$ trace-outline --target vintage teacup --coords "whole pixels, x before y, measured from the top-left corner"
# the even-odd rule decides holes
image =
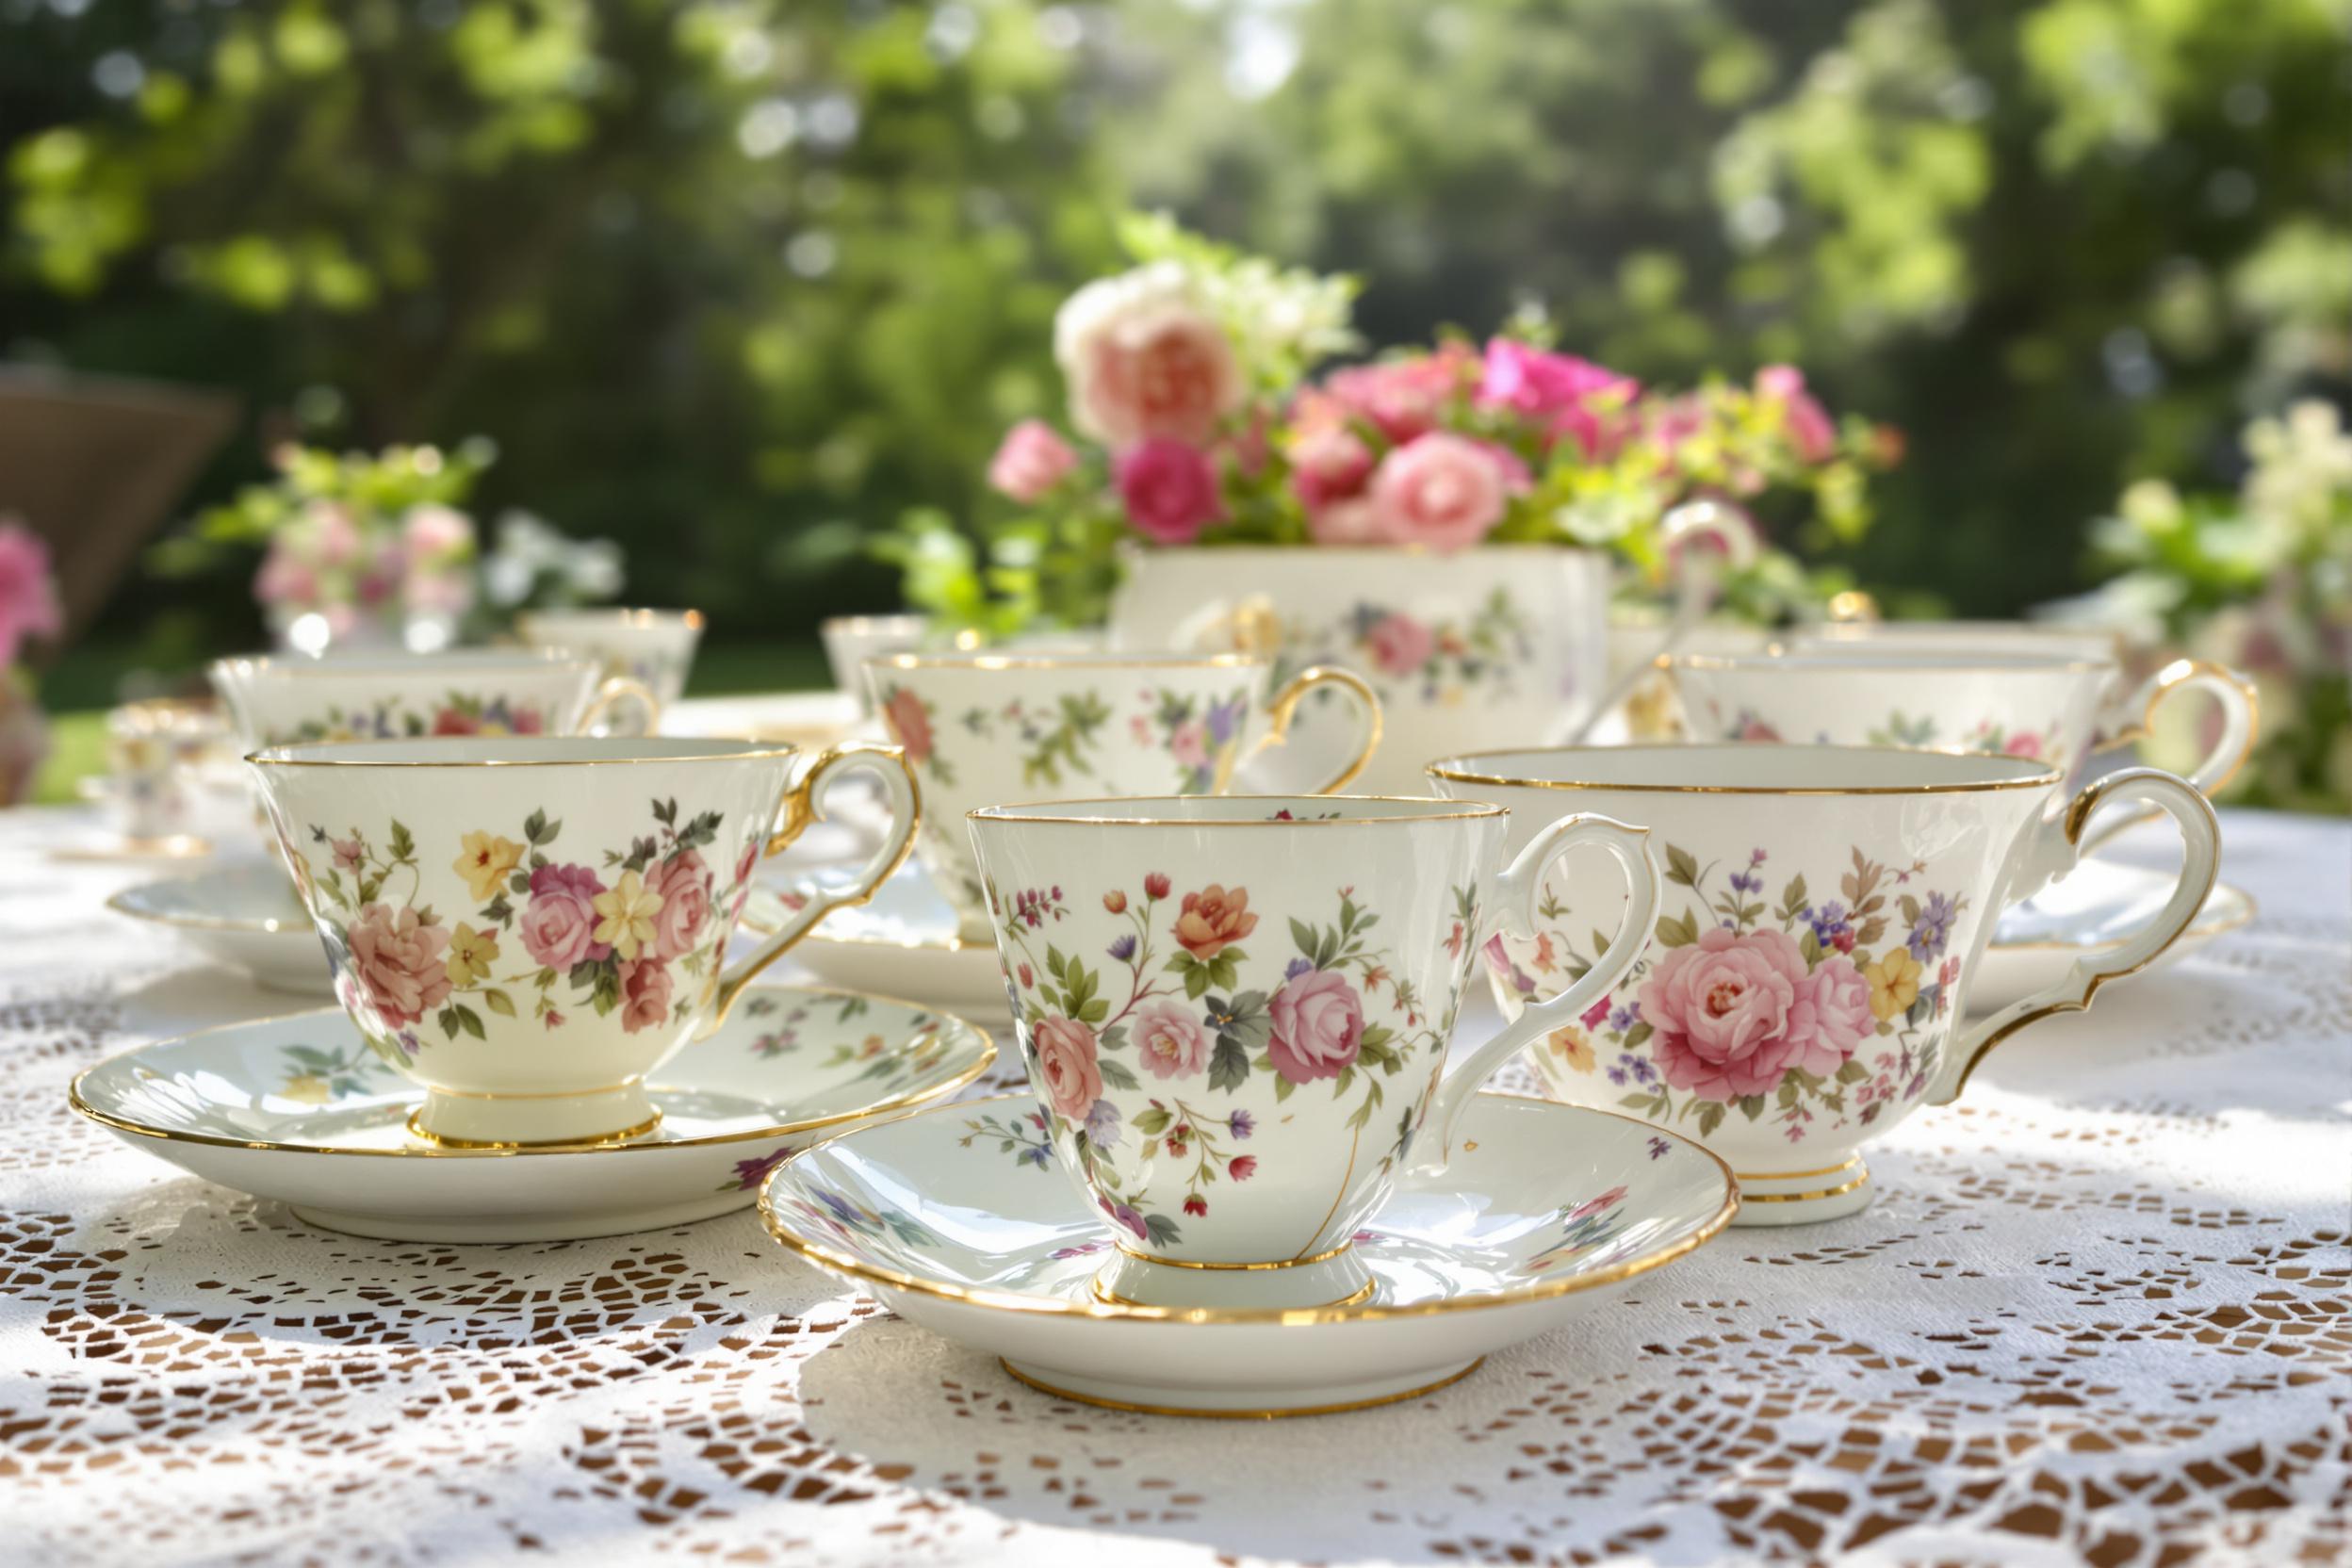
[[[650,733],[658,725],[660,704],[641,683],[623,678],[606,678],[594,662],[567,655],[513,649],[466,649],[437,653],[279,658],[237,658],[217,661],[207,671],[246,748],[317,742],[478,735],[572,735],[601,727],[616,714],[630,713],[636,732]]]
[[[214,753],[224,732],[220,714],[185,702],[149,701],[122,705],[108,712],[106,749],[106,773],[102,792],[121,835],[133,846],[166,844],[195,834],[200,814],[200,771]]]
[[[526,643],[542,649],[566,651],[600,662],[609,676],[635,680],[647,688],[665,710],[679,701],[705,625],[700,612],[639,609],[566,609],[529,611],[516,616],[516,632]]]
[[[2120,662],[2125,648],[2120,634],[2110,629],[2061,623],[2015,620],[1863,620],[1826,621],[1773,634],[1773,641],[1790,651],[1865,648],[1917,652],[1983,652]]]
[[[1116,1250],[1094,1284],[1103,1298],[1156,1305],[1315,1305],[1359,1298],[1371,1280],[1351,1241],[1403,1172],[1442,1173],[1454,1119],[1483,1081],[1527,1043],[1574,1019],[1637,960],[1658,899],[1659,873],[1642,830],[1592,815],[1525,823],[1528,846],[1499,871],[1508,815],[1495,808],[1430,799],[1331,796],[1200,796],[1049,803],[980,808],[970,819],[1022,1051],[1059,1161],[1107,1217]],[[1445,1075],[1448,1041],[1479,946],[1494,924],[1533,929],[1537,889],[1560,854],[1581,844],[1613,856],[1631,894],[1580,888],[1587,899],[1617,906],[1611,951],[1579,985],[1523,1014]]]
[[[1494,752],[1438,762],[1429,772],[1447,795],[1512,807],[1512,837],[1561,809],[1603,812],[1646,822],[1666,862],[1667,887],[1649,949],[1631,977],[1531,1052],[1553,1094],[1566,1101],[1639,1115],[1705,1141],[1735,1168],[1743,1192],[1742,1224],[1781,1224],[1834,1217],[1863,1208],[1872,1192],[1858,1147],[1920,1104],[1950,1102],[1989,1049],[2036,1019],[2086,1006],[2102,983],[2142,969],[2196,918],[2214,879],[2219,830],[2206,799],[2183,779],[2148,768],[2112,773],[2067,799],[2055,768],[2033,759],[1884,748],[1697,744]],[[2123,942],[2077,962],[2065,980],[1964,1028],[1968,984],[2000,913],[2073,869],[2088,814],[2107,801],[2154,807],[2174,818],[2186,852],[2169,901]],[[1535,931],[1511,934],[1485,949],[1495,993],[1509,1014],[1554,993],[1596,962],[1618,967],[1620,903],[1573,858],[1544,884]]]
[[[2113,659],[1870,645],[1749,655],[1677,654],[1665,660],[1693,739],[1705,741],[1752,741],[1914,746],[2014,756],[2046,761],[2078,783],[2090,755],[2137,741],[2157,708],[2182,691],[2202,690],[2217,700],[2225,722],[2209,756],[2185,776],[2207,793],[2226,783],[2252,748],[2256,720],[2254,688],[2241,677],[2205,662],[2180,661],[2119,700],[2108,699],[2118,677]],[[2102,841],[2135,814],[2107,818],[2091,842]]]
[[[820,636],[836,688],[855,700],[861,714],[872,714],[873,700],[863,669],[868,659],[921,649],[936,640],[930,616],[907,613],[827,617],[820,623]]]
[[[271,824],[333,967],[336,996],[377,1054],[429,1090],[409,1126],[427,1141],[461,1147],[612,1142],[649,1133],[659,1117],[645,1091],[645,1076],[684,1045],[715,1028],[743,987],[835,907],[861,902],[906,857],[918,815],[918,788],[895,748],[856,745],[821,754],[793,784],[794,747],[722,740],[467,738],[301,745],[263,750],[250,758]],[[723,955],[761,855],[780,852],[814,819],[826,783],[848,769],[873,773],[890,796],[890,831],[856,876],[824,884],[745,961],[723,970]]]
[[[1312,793],[1341,790],[1361,771],[1381,740],[1381,708],[1364,682],[1348,671],[1319,667],[1302,670],[1270,696],[1266,662],[1243,656],[1002,653],[891,655],[867,662],[868,683],[884,727],[923,777],[928,808],[916,856],[958,916],[962,939],[986,943],[991,923],[962,816],[972,808],[1072,794],[1140,795],[1224,793],[1241,763],[1284,740],[1300,702],[1317,690],[1335,690],[1356,708],[1355,742],[1347,759]]]

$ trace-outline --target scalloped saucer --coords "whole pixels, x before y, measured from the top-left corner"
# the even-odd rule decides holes
[[[1440,1178],[1401,1185],[1352,1243],[1374,1278],[1368,1297],[1323,1307],[1143,1307],[1102,1298],[1095,1282],[1114,1245],[1102,1217],[1046,1152],[1029,1097],[1015,1095],[933,1108],[819,1143],[778,1167],[762,1190],[760,1208],[771,1233],[787,1249],[859,1286],[909,1321],[997,1356],[1014,1378],[1061,1398],[1152,1413],[1246,1417],[1326,1413],[1411,1398],[1466,1376],[1489,1352],[1545,1331],[1621,1294],[1628,1282],[1695,1249],[1728,1225],[1739,1202],[1730,1169],[1698,1144],[1625,1117],[1542,1100],[1482,1093],[1463,1114],[1455,1157]]]
[[[2094,857],[2058,883],[2004,912],[1970,982],[1968,1003],[1971,1013],[1991,1013],[2061,980],[2073,963],[2117,944],[2163,907],[2174,886],[2172,875]],[[2235,886],[2216,882],[2197,918],[2148,966],[2150,972],[2176,962],[2223,934],[2248,923],[2256,913],[2253,897]]]
[[[879,887],[868,905],[837,908],[792,948],[791,957],[825,984],[851,989],[886,989],[930,1005],[1001,1015],[1009,1010],[1001,964],[994,943],[960,939],[955,914],[921,869],[911,864]],[[762,886],[752,892],[739,924],[762,935],[778,927],[793,892]]]
[[[465,1150],[423,1146],[405,1128],[424,1091],[377,1058],[339,1008],[239,1023],[136,1048],[85,1070],[69,1091],[74,1107],[136,1147],[221,1185],[288,1203],[297,1217],[336,1231],[404,1240],[510,1242],[597,1236],[697,1220],[750,1205],[765,1174],[796,1145],[942,1098],[982,1074],[995,1056],[989,1035],[966,1021],[899,1002],[823,989],[754,986],[716,1034],[672,1057],[649,1090],[664,1117],[658,1132],[633,1143],[572,1149]]]
[[[256,985],[271,990],[332,998],[332,973],[312,922],[301,906],[284,869],[275,862],[248,859],[220,866],[201,875],[173,877],[129,887],[107,900],[108,906],[129,917],[168,926],[190,946],[218,962],[248,974]]]

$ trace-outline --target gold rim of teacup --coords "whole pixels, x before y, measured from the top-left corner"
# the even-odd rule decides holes
[[[2050,789],[2062,780],[2060,769],[2045,764],[2033,774],[2014,778],[1956,780],[1909,784],[1849,785],[1708,784],[1521,777],[1482,771],[1476,766],[1486,759],[1510,758],[1628,757],[1638,753],[1685,756],[1705,753],[1755,756],[1756,742],[1614,746],[1571,746],[1501,749],[1462,754],[1431,763],[1425,770],[1430,776],[1476,786],[1653,793],[1675,792],[1810,796],[1885,796]],[[1799,746],[1788,749],[1809,757],[1917,755],[1985,762],[2017,762],[2024,760],[1992,756],[1953,747],[1857,746]]]
[[[729,744],[726,738],[650,737],[625,738],[508,736],[504,737],[421,737],[384,742],[318,742],[261,748],[243,756],[249,765],[280,767],[422,768],[590,767],[616,765],[649,765],[787,759],[803,754],[800,746],[745,740],[730,743],[745,749],[728,751],[632,756],[554,758],[511,757],[464,759],[401,760],[357,756],[329,758],[291,754],[343,749],[388,749],[434,743],[531,746],[590,743],[623,747],[635,743],[694,740],[697,744]]]
[[[1266,667],[1269,661],[1263,655],[1233,652],[1194,655],[1165,653],[1122,654],[1104,652],[1074,651],[1064,655],[1047,651],[1027,652],[944,651],[936,653],[901,651],[865,656],[862,664],[904,671],[939,670],[1163,669],[1167,668],[1250,669]]]
[[[617,625],[642,629],[669,626],[680,626],[700,631],[705,620],[699,610],[680,609],[584,607],[523,612],[517,616],[518,627],[564,622],[609,628]]]
[[[211,668],[253,675],[274,675],[302,678],[340,677],[346,678],[390,678],[450,672],[470,665],[498,671],[536,671],[570,666],[591,672],[601,667],[593,657],[569,649],[553,647],[505,646],[491,648],[450,648],[423,653],[355,655],[345,658],[308,658],[264,655],[234,656],[214,660]]]
[[[1135,805],[1139,799],[1195,799],[1226,803],[1270,802],[1277,801],[1341,805],[1370,802],[1449,808],[1454,809],[1391,815],[1349,815],[1247,818],[1042,814],[1031,805],[1011,804],[976,808],[966,812],[967,819],[1012,825],[1047,824],[1118,826],[1287,827],[1336,827],[1418,824],[1508,815],[1508,808],[1489,803],[1462,801],[1436,796],[1370,795],[1230,794],[1214,796],[1106,797],[1042,801],[1034,805],[1077,807]]]
[[[1657,661],[1663,668],[1741,673],[1764,670],[1801,670],[1806,673],[1910,674],[1930,673],[1984,674],[1995,673],[2085,673],[2113,669],[2116,661],[2052,653],[1978,651],[1923,647],[1909,650],[1857,643],[1852,654],[1774,643],[1755,653],[1666,652]]]

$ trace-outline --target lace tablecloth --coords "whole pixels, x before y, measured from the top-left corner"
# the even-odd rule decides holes
[[[1807,1230],[1737,1230],[1565,1331],[1505,1353],[1445,1392],[1383,1411],[1258,1426],[1135,1416],[1054,1401],[779,1253],[751,1215],[601,1241],[476,1247],[374,1242],[307,1229],[277,1207],[178,1174],[70,1113],[64,1088],[77,1068],[147,1037],[287,1006],[198,968],[165,937],[104,911],[106,892],[148,872],[50,859],[69,818],[0,812],[0,1560],[16,1562],[667,1560],[755,1563],[1203,1564],[1260,1559],[1437,1562],[1800,1560],[1842,1554],[1879,1563],[2297,1563],[2352,1559],[2352,826],[2230,812],[2225,875],[2257,894],[2261,918],[2168,972],[2110,988],[2094,1014],[2046,1023],[1995,1054],[1960,1107],[1920,1113],[1871,1152],[1883,1196],[1862,1216]]]

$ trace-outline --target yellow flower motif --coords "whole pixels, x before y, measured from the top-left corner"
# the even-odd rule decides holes
[[[613,888],[593,898],[593,910],[601,918],[592,934],[594,940],[609,944],[619,957],[631,961],[654,939],[654,918],[665,904],[662,895],[646,886],[638,871],[626,871]]]
[[[1890,950],[1864,972],[1870,987],[1870,1003],[1872,1013],[1882,1021],[1889,1021],[1906,1012],[1917,1001],[1922,966],[1911,956],[1907,949],[1899,946]]]
[[[463,988],[488,977],[491,966],[499,953],[495,931],[487,930],[478,931],[461,922],[451,936],[445,963],[445,972],[452,987]]]
[[[462,841],[463,852],[452,863],[453,869],[467,882],[472,897],[480,902],[494,898],[524,857],[526,846],[482,830],[465,834]]]
[[[280,1097],[304,1103],[324,1104],[331,1099],[329,1084],[318,1074],[305,1072],[290,1075],[279,1090]]]
[[[1546,1037],[1545,1043],[1559,1060],[1578,1072],[1592,1072],[1595,1065],[1595,1056],[1590,1040],[1583,1031],[1574,1026],[1564,1026],[1550,1033]]]

